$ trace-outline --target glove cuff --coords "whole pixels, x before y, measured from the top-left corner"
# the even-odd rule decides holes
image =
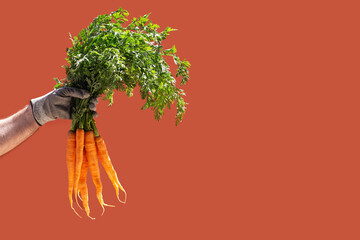
[[[31,105],[34,118],[38,125],[41,126],[45,124],[46,122],[54,120],[52,117],[47,116],[45,109],[46,108],[46,104],[45,99],[46,101],[46,96],[47,95],[36,98],[30,100]]]
[[[36,123],[40,126],[42,126],[38,121],[35,116],[34,111],[34,107],[32,101],[33,100],[30,100],[30,104],[32,111],[33,116]]]

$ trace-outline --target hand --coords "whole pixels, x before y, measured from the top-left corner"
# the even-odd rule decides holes
[[[81,89],[74,88],[68,87],[64,87],[59,89],[54,90],[45,95],[31,100],[31,104],[33,115],[37,123],[41,126],[47,122],[57,119],[71,119],[71,108],[70,103],[72,97],[83,99],[87,98],[90,96],[88,91]],[[93,113],[94,118],[97,116],[96,109],[96,105],[99,101],[95,98],[90,100],[89,108]]]

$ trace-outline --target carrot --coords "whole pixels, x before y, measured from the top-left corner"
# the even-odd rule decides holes
[[[66,159],[66,160],[68,172],[68,194],[70,202],[70,205],[74,212],[80,217],[73,207],[73,201],[72,197],[73,191],[75,167],[76,150],[76,135],[74,131],[69,131],[67,137]]]
[[[105,211],[104,206],[108,206],[115,207],[112,205],[105,204],[103,199],[102,192],[102,184],[100,178],[100,171],[99,169],[97,155],[95,142],[94,133],[93,131],[86,131],[85,134],[85,148],[89,166],[90,172],[92,176],[93,182],[95,186],[96,190],[96,194],[99,202],[103,210],[102,215]]]
[[[81,166],[83,161],[84,137],[84,129],[82,129],[78,128],[77,130],[76,128],[76,156],[75,175],[75,181],[74,185],[75,197],[77,204],[78,202],[76,195],[78,192],[78,184],[80,177],[81,170]]]
[[[126,201],[127,195],[125,190],[118,180],[117,174],[111,162],[111,160],[108,153],[106,145],[102,137],[100,136],[99,136],[95,138],[95,142],[96,142],[98,156],[105,170],[115,189],[117,197],[120,202],[125,203]],[[121,201],[119,197],[119,188],[124,192],[125,196],[124,201]]]
[[[88,161],[86,155],[85,150],[84,148],[83,161],[81,169],[81,173],[79,183],[79,190],[81,197],[82,202],[83,200],[83,206],[88,217],[92,219],[92,220],[96,219],[90,216],[90,211],[88,203],[88,192],[86,180],[87,178],[88,165]]]

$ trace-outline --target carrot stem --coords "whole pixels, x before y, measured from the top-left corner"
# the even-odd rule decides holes
[[[73,119],[72,121],[70,130],[74,132],[76,131],[77,127],[76,126],[78,122],[77,120]]]
[[[86,112],[84,119],[85,117],[85,122],[84,127],[85,131],[87,131],[91,130],[91,125],[90,120],[91,122],[91,117],[89,115],[89,111],[87,111],[87,114]]]
[[[77,128],[84,129],[84,126],[85,118],[82,118],[79,122],[79,127]]]
[[[100,136],[96,126],[95,121],[96,120],[92,119],[91,123],[94,134],[94,136],[95,138]]]

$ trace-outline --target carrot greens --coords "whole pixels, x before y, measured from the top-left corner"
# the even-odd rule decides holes
[[[109,105],[113,104],[113,95],[116,90],[125,92],[130,98],[135,87],[139,86],[141,98],[145,100],[142,110],[149,108],[154,111],[155,120],[160,120],[164,113],[164,109],[176,102],[177,111],[176,118],[176,125],[182,120],[187,106],[183,98],[185,92],[176,86],[176,77],[181,77],[180,86],[188,82],[190,62],[180,59],[176,54],[177,50],[174,46],[168,49],[163,49],[162,42],[175,29],[168,27],[162,31],[158,31],[159,25],[152,23],[149,18],[150,13],[134,19],[125,27],[129,13],[120,7],[117,11],[96,17],[88,27],[81,30],[78,36],[71,37],[73,46],[67,49],[67,61],[69,65],[64,66],[67,77],[62,80],[55,79],[57,83],[55,88],[67,86],[85,89],[89,91],[91,97],[97,97],[104,94],[104,100],[109,99]],[[94,123],[88,107],[89,99],[82,100],[78,99],[73,102],[73,119],[72,130],[78,128],[93,129]],[[169,65],[165,62],[165,56],[171,56],[177,67],[175,77],[171,74]]]

